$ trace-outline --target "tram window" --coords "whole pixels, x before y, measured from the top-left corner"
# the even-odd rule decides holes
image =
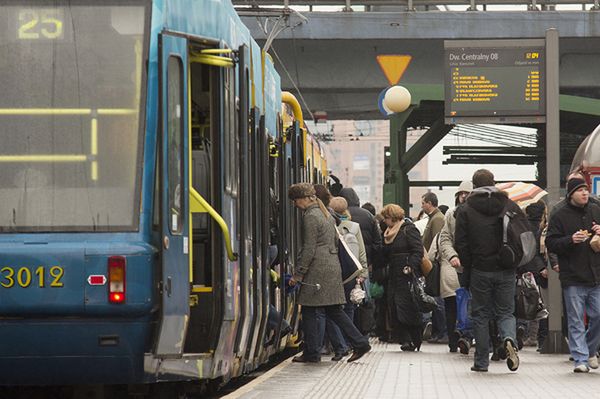
[[[167,121],[168,135],[167,139],[168,153],[168,176],[167,183],[168,187],[169,223],[170,231],[174,234],[181,234],[182,230],[183,212],[183,199],[182,195],[183,185],[183,109],[182,62],[180,58],[173,56],[169,58],[168,67],[168,85],[167,89],[168,101]]]
[[[145,0],[73,1],[64,0],[22,1],[0,1],[0,125],[0,159],[2,166],[0,173],[0,230],[16,232],[71,231],[136,231],[139,227],[142,161],[143,120],[146,73],[144,65],[149,39],[147,30],[150,2]]]

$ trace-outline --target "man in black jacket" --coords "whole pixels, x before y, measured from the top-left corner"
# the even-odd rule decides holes
[[[546,242],[547,248],[558,255],[560,268],[560,278],[568,321],[569,348],[575,363],[574,372],[588,372],[590,368],[598,368],[598,360],[596,354],[600,345],[600,254],[593,251],[589,244],[589,239],[594,235],[600,235],[600,207],[590,202],[589,189],[585,181],[580,178],[573,178],[567,181],[566,205],[554,212],[550,218]],[[584,322],[584,311],[588,319],[588,329],[586,333]]]
[[[515,273],[514,269],[505,269],[500,265],[499,252],[502,245],[502,215],[507,211],[522,212],[518,206],[508,198],[505,192],[500,191],[495,187],[494,176],[489,170],[481,169],[475,172],[472,179],[474,189],[467,199],[466,204],[459,208],[456,218],[455,247],[466,273],[470,275],[470,289],[472,296],[472,312],[473,330],[476,343],[473,371],[487,372],[489,364],[489,322],[495,319],[507,356],[507,366],[512,371],[516,371],[519,365],[519,359],[515,342],[516,330],[516,321],[514,315]]]

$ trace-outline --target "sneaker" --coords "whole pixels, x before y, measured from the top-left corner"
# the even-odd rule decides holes
[[[504,348],[506,352],[507,356],[507,365],[510,371],[515,371],[518,369],[520,361],[518,355],[518,349],[514,347],[513,341],[509,338],[506,338],[504,344]]]
[[[597,356],[593,356],[588,359],[589,368],[594,369],[598,369],[599,365],[599,361]]]
[[[588,366],[584,364],[580,364],[574,368],[574,372],[577,373],[588,373],[590,370]]]
[[[460,338],[458,341],[458,347],[461,354],[468,355],[470,350],[470,344],[468,340],[464,338]]]
[[[430,322],[428,322],[425,326],[423,330],[422,336],[422,340],[425,341],[430,339],[431,338],[432,330],[432,323]]]

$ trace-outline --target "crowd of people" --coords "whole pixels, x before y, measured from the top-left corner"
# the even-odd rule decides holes
[[[589,195],[589,188],[583,176],[576,172],[567,177],[566,198],[555,206],[549,216],[544,201],[530,204],[523,210],[496,186],[492,172],[482,169],[475,171],[471,180],[462,182],[455,194],[455,203],[452,209],[439,204],[435,193],[429,191],[421,197],[422,216],[413,221],[401,206],[389,203],[378,214],[372,203],[362,205],[355,191],[347,187],[332,193],[324,185],[301,183],[292,185],[288,192],[289,198],[302,212],[302,247],[290,285],[301,285],[297,299],[301,307],[304,346],[302,354],[294,358],[293,362],[318,363],[329,346],[333,354],[332,360],[338,361],[349,355],[348,362],[355,361],[371,350],[368,335],[377,337],[380,341],[399,344],[402,351],[419,351],[423,341],[447,344],[449,352],[467,354],[475,347],[472,372],[487,372],[491,360],[505,360],[510,371],[519,369],[519,350],[525,345],[535,346],[541,351],[548,333],[548,320],[544,317],[534,320],[520,320],[515,317],[515,297],[516,277],[525,273],[533,276],[544,297],[547,293],[549,269],[560,274],[566,323],[564,334],[568,339],[575,372],[587,372],[598,367],[598,351],[600,343],[600,255],[591,244],[600,233],[600,203]],[[535,238],[535,255],[527,263],[511,268],[504,260],[503,215],[508,213],[526,218]],[[427,259],[439,265],[439,285],[438,308],[430,313],[423,313],[415,300],[415,285],[422,280]],[[338,253],[340,241],[349,236],[357,243],[355,253],[364,269],[355,279],[344,285]],[[349,293],[358,284],[367,291],[366,300],[374,311],[372,323],[367,322],[369,313],[359,312]],[[460,310],[456,301],[459,290],[470,293],[470,314],[460,313],[469,323],[458,323]]]

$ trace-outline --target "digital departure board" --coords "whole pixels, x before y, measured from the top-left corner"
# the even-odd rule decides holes
[[[543,40],[525,40],[519,41],[497,40],[483,40],[479,41],[445,41],[445,119],[448,124],[474,122],[483,123],[512,122],[526,122],[541,123],[545,122],[545,49]]]

